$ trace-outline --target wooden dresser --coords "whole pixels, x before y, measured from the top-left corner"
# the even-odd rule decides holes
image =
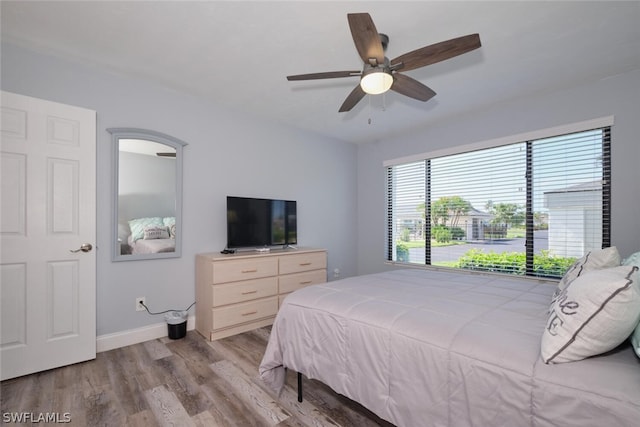
[[[287,294],[308,285],[327,282],[327,255],[324,249],[300,249],[273,250],[264,253],[242,252],[234,254],[206,253],[196,255],[196,330],[211,341],[272,324],[279,307]]]

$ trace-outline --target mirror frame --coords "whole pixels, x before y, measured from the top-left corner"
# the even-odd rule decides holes
[[[171,136],[155,131],[136,128],[108,128],[107,130],[112,136],[112,172],[113,176],[112,201],[112,230],[111,234],[112,254],[112,261],[129,261],[155,259],[176,258],[181,257],[183,227],[182,226],[182,193],[183,171],[183,148],[187,143]],[[176,150],[175,162],[176,166],[175,195],[176,193],[175,208],[176,232],[175,251],[152,254],[132,254],[122,255],[118,235],[119,211],[119,143],[120,139],[139,139],[152,141],[170,146]]]

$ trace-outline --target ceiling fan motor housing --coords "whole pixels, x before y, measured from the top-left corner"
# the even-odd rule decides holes
[[[379,35],[383,50],[384,51],[386,52],[389,42],[389,38],[386,34],[380,33],[379,34]]]

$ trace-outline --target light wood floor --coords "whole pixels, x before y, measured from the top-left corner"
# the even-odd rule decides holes
[[[177,340],[162,338],[98,354],[95,360],[5,381],[0,384],[2,420],[10,414],[28,412],[33,417],[56,412],[61,420],[66,412],[72,421],[65,425],[87,426],[359,426],[392,426],[359,405],[339,395],[317,381],[303,379],[304,399],[302,403],[297,402],[297,382],[295,373],[289,372],[285,389],[279,399],[259,379],[258,369],[270,331],[268,327],[212,342],[208,342],[195,331],[188,332],[185,338]]]

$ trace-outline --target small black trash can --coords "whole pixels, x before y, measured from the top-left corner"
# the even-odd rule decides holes
[[[186,337],[187,325],[187,311],[171,311],[165,315],[165,320],[167,321],[168,331],[168,337],[171,339],[180,339]]]

